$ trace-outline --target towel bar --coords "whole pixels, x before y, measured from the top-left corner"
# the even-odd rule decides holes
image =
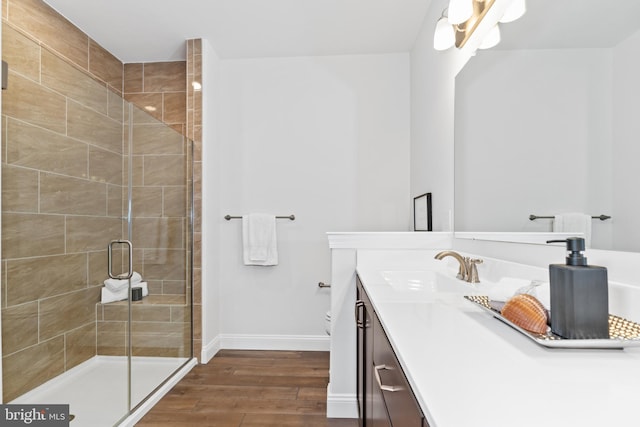
[[[533,215],[533,214],[529,216],[529,220],[534,221],[532,220],[541,219],[554,219],[554,216],[541,216]],[[593,219],[598,219],[602,221],[608,220],[612,217],[602,214],[602,215],[594,216],[590,217]]]
[[[277,219],[288,219],[292,221],[295,220],[295,215],[291,214],[293,215],[283,216],[276,216]],[[242,216],[237,216],[225,215],[224,218],[225,220],[238,219],[242,219]]]

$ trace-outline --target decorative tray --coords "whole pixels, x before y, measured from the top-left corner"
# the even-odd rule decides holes
[[[544,334],[539,334],[530,332],[516,325],[502,316],[499,311],[493,308],[491,304],[497,303],[489,300],[488,296],[464,296],[464,298],[476,304],[498,319],[512,327],[542,346],[553,348],[596,349],[621,349],[625,347],[640,346],[640,324],[634,322],[615,315],[609,315],[609,339],[566,339],[554,334],[549,330]]]

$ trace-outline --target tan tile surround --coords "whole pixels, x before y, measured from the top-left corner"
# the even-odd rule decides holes
[[[129,86],[126,66],[40,0],[2,0],[3,58],[10,63],[10,89],[3,92],[2,141],[2,283],[3,389],[5,402],[97,354],[124,354],[125,326],[122,303],[99,305],[100,284],[105,278],[106,242],[127,232],[122,221],[127,147],[123,142],[125,112],[120,94]],[[133,306],[134,355],[186,356],[190,339],[189,312],[185,303],[190,296],[185,280],[188,256],[184,253],[188,243],[186,176],[192,171],[183,169],[185,148],[179,135],[164,130],[160,123],[143,114],[134,119],[133,174],[134,238],[134,265],[138,265],[149,284],[151,295]],[[161,95],[162,105],[160,119],[184,133],[187,119],[185,83],[187,63],[133,64],[132,70],[141,65],[140,95]],[[195,299],[199,304],[199,260],[194,261],[198,272],[194,275]],[[194,173],[199,171],[200,156],[196,145]],[[165,142],[159,151],[151,142],[159,137]],[[142,96],[137,101],[141,107],[148,105]]]
[[[180,133],[185,134],[186,116],[186,62],[181,60],[174,62],[148,63],[132,63],[124,64],[124,96],[126,100],[135,104],[146,111],[155,118],[167,124]]]

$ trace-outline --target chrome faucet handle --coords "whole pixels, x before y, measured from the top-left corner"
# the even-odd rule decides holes
[[[469,273],[467,278],[467,282],[472,283],[479,283],[480,281],[477,269],[477,264],[482,264],[484,260],[480,259],[469,259],[468,264],[468,271]]]

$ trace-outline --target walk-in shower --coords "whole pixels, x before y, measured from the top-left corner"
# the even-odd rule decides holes
[[[2,356],[2,399],[3,403],[69,404],[74,426],[111,426],[121,422],[147,399],[149,395],[192,359],[192,143],[180,133],[129,103],[105,85],[64,60],[55,52],[7,26],[3,31],[3,58],[17,48],[24,62],[9,58],[9,85],[2,95],[2,262],[1,266]],[[103,283],[108,277],[107,248],[112,240],[132,242],[132,253],[123,245],[113,246],[112,268],[115,273],[127,272],[132,259],[132,269],[141,275],[149,294],[139,301],[100,302]]]

